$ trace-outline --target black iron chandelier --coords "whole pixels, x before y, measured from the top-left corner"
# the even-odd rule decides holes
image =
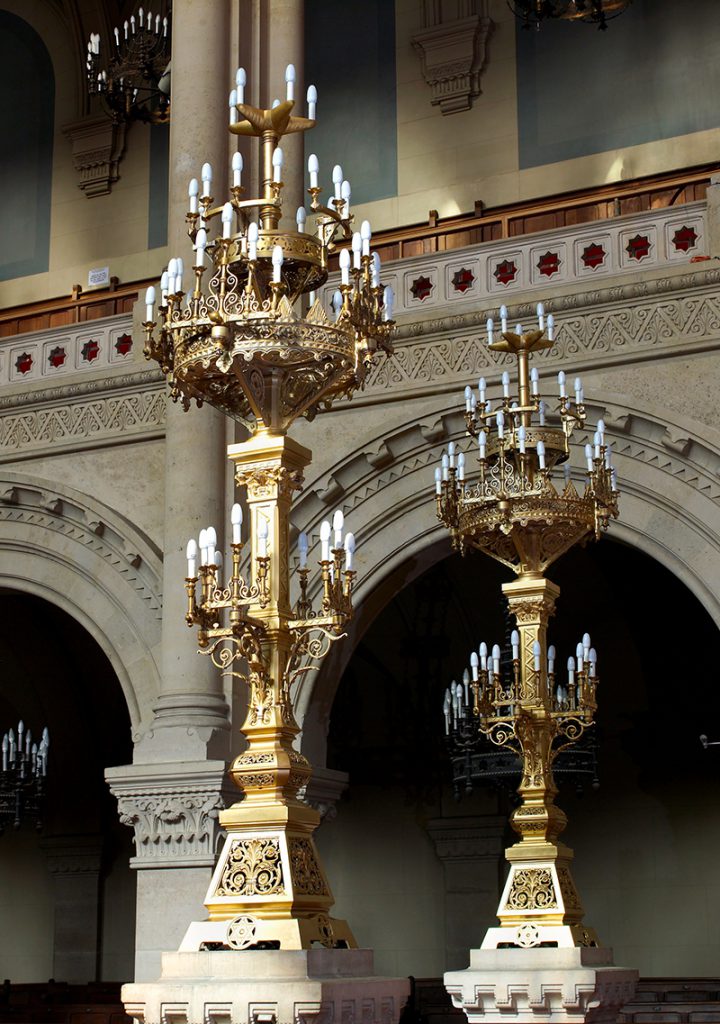
[[[100,95],[111,118],[117,122],[139,121],[156,124],[169,121],[170,97],[170,9],[163,13],[140,7],[121,27],[115,27],[110,41],[102,44],[99,33],[92,33],[88,43],[86,66],[88,90],[91,95]]]
[[[525,28],[534,27],[538,29],[543,21],[554,19],[577,21],[595,24],[602,30],[607,29],[607,21],[619,15],[628,7],[632,0],[507,0],[509,7]]]
[[[31,732],[21,720],[18,724],[17,733],[11,728],[3,736],[0,748],[0,836],[9,825],[18,830],[24,818],[31,820],[39,831],[42,827],[49,744],[48,728],[43,729],[40,743],[34,742]]]

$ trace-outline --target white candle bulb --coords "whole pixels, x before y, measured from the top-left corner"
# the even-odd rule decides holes
[[[551,313],[547,317],[547,336],[550,341],[554,340],[554,317]]]
[[[330,522],[326,520],[321,525],[320,531],[321,549],[321,561],[329,561],[330,555],[330,541],[331,527]]]
[[[383,294],[383,318],[386,322],[392,320],[394,303],[394,292],[391,286],[389,285],[385,287]]]
[[[486,402],[486,381],[484,377],[481,377],[478,382],[479,402],[483,407]]]
[[[295,68],[293,64],[288,64],[285,71],[286,93],[286,101],[294,101],[294,89],[296,77]]]
[[[462,482],[465,478],[465,457],[464,453],[460,452],[457,458],[458,480]]]
[[[208,564],[208,550],[207,529],[201,529],[199,535],[199,540],[198,544],[201,555],[201,566],[204,566]]]
[[[545,426],[546,418],[546,403],[541,400],[538,405],[539,419],[539,424],[541,427]]]
[[[532,367],[530,375],[531,385],[531,393],[533,397],[537,397],[539,390],[539,373],[536,367]]]
[[[316,119],[317,89],[314,85],[310,85],[307,90],[308,119],[312,120]]]
[[[233,153],[232,161],[233,183],[233,187],[237,188],[241,187],[241,179],[243,168],[243,158],[240,152]]]
[[[481,430],[478,435],[479,459],[484,460],[486,456],[486,440],[487,436],[485,431]]]
[[[545,446],[543,440],[538,440],[536,447],[537,452],[539,469],[544,470],[546,465],[545,456]]]
[[[472,389],[469,385],[465,387],[464,393],[466,412],[470,412],[472,407]]]
[[[333,294],[331,304],[336,316],[336,319],[339,318],[343,305],[343,300],[342,293],[337,289]]]
[[[556,650],[554,646],[550,645],[548,649],[548,674],[550,675],[554,674],[554,670],[556,654]]]
[[[587,655],[591,646],[591,639],[589,633],[585,632],[582,639],[582,644],[585,654],[586,659]]]
[[[258,225],[256,221],[251,221],[247,230],[248,258],[251,262],[257,261],[257,246],[259,234]]]
[[[166,305],[169,283],[169,275],[167,270],[162,273],[160,282],[161,302],[162,306]]]
[[[518,441],[520,454],[526,454],[526,429],[524,425],[520,425],[517,432],[518,436]]]
[[[502,440],[504,436],[504,416],[503,411],[499,410],[496,415],[496,422],[498,437]]]
[[[515,332],[518,336],[522,336],[523,332],[523,328],[521,324],[518,323],[515,328]]]
[[[590,648],[588,653],[589,673],[589,677],[594,677],[596,673],[597,654],[594,648]]]
[[[613,468],[611,471],[611,487],[614,492],[618,491],[617,490],[617,469]]]
[[[436,467],[434,472],[435,484],[435,491],[437,495],[440,495],[442,491],[442,471],[440,467]]]
[[[345,538],[344,546],[345,550],[345,571],[353,571],[353,565],[355,549],[355,539],[353,533],[348,533]]]
[[[236,124],[238,119],[238,115],[236,107],[237,103],[237,90],[232,90],[229,95],[229,124],[232,125]]]
[[[189,212],[195,215],[198,211],[198,197],[199,187],[197,178],[191,179],[188,187],[189,203]]]
[[[541,647],[540,642],[536,640],[533,642],[533,646],[532,648],[533,652],[534,672],[539,673],[540,672],[541,662]]]
[[[519,660],[519,632],[516,630],[512,630],[511,636],[512,656],[513,660]]]
[[[506,305],[502,305],[500,308],[501,328],[502,333],[506,333],[507,329],[508,314]]]
[[[342,548],[342,541],[344,521],[344,516],[342,511],[339,509],[334,512],[332,525],[334,533],[334,548]]]
[[[565,462],[563,466],[563,475],[565,487],[569,484],[571,476],[571,470],[569,462]]]
[[[576,649],[577,667],[578,671],[582,671],[584,659],[584,650],[582,642],[580,642],[576,645]]]
[[[197,542],[193,539],[189,539],[186,550],[187,564],[187,578],[191,579],[196,577],[197,561]]]
[[[273,275],[272,279],[274,283],[279,283],[281,279],[281,271],[283,263],[283,251],[281,245],[275,245],[272,250],[272,261]]]
[[[575,665],[575,659],[571,656],[567,660],[568,678],[569,684],[572,685],[574,681]]]
[[[566,376],[563,371],[559,371],[557,378],[559,389],[559,394],[561,399],[565,399],[567,397],[566,384]]]
[[[596,459],[601,459],[601,435],[598,430],[593,435],[594,455]]]
[[[574,383],[575,401],[576,405],[581,405],[583,401],[583,391],[581,379],[580,377],[576,377]]]
[[[308,550],[308,538],[306,532],[300,532],[298,539],[299,565],[300,569],[305,569],[307,566]]]
[[[447,482],[449,475],[449,461],[447,453],[443,453],[441,459],[441,465],[442,477],[443,481]]]
[[[381,261],[379,253],[376,251],[372,253],[371,270],[371,284],[373,288],[378,288],[380,285],[380,277]]]
[[[371,226],[368,220],[362,221],[360,230],[362,242],[362,252],[363,256],[370,255]]]
[[[277,146],[274,150],[272,155],[273,175],[273,181],[277,183],[281,182],[282,178],[283,156],[283,152],[281,147]]]
[[[236,73],[236,79],[237,101],[240,104],[244,104],[244,92],[247,81],[247,77],[245,69],[239,66]]]
[[[482,641],[479,647],[479,651],[481,670],[487,670],[487,644]]]
[[[343,179],[343,173],[341,165],[334,165],[332,173],[332,179],[334,186],[335,199],[340,200],[341,198],[341,187]]]
[[[470,655],[470,660],[472,680],[477,682],[478,678],[479,660],[477,652],[472,651]]]
[[[343,217],[347,219],[350,213],[351,185],[349,181],[345,179],[342,181],[341,188],[341,197],[344,202]]]
[[[544,306],[542,302],[538,302],[536,309],[537,314],[538,318],[538,325],[540,331],[544,330],[545,319],[544,316]]]
[[[319,163],[318,158],[315,154],[311,154],[308,159],[308,171],[310,179],[310,188],[317,188],[318,186]]]
[[[257,518],[257,557],[262,558],[267,557],[268,539],[269,528],[267,519],[263,515],[259,514]]]
[[[230,238],[232,232],[233,208],[231,204],[228,202],[223,205],[221,217],[223,232],[223,238]]]
[[[341,249],[339,256],[339,263],[341,275],[341,284],[345,286],[349,285],[349,277],[351,260],[350,251],[347,249]]]
[[[499,675],[500,669],[500,660],[501,654],[499,645],[495,644],[492,649],[493,669],[495,674]]]
[[[605,450],[605,467],[608,471],[612,469],[612,445],[607,442]]]
[[[353,255],[353,265],[355,269],[361,269],[361,260],[362,240],[359,232],[353,232],[351,244]]]
[[[241,543],[242,511],[242,506],[238,503],[233,503],[231,510],[232,544],[236,545]]]
[[[503,397],[507,399],[510,397],[510,379],[509,372],[504,371],[501,378],[503,393]]]
[[[606,428],[604,420],[602,418],[598,420],[597,426],[597,430],[601,437],[605,434]],[[604,443],[604,440],[601,442]]]
[[[492,318],[488,318],[486,322],[487,333],[488,337],[488,345],[493,345],[493,339],[494,323]]]
[[[149,286],[146,291],[146,316],[147,322],[151,322],[153,320],[154,308],[156,297],[156,292],[154,286]]]
[[[593,452],[591,444],[585,444],[585,454],[587,465],[588,472],[592,472],[593,468]]]
[[[203,164],[201,172],[201,177],[203,188],[202,193],[203,197],[210,196],[211,185],[212,181],[212,169],[210,164],[206,162]]]
[[[307,219],[307,214],[304,206],[297,207],[296,216],[297,233],[304,233]]]

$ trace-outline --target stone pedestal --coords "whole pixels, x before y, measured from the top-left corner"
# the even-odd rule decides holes
[[[231,951],[163,954],[161,979],[157,982],[123,985],[122,998],[127,1013],[142,1024],[206,1024],[310,1024],[396,1024],[409,993],[409,980],[372,977],[373,955],[370,950],[341,950],[319,948],[293,951]]]
[[[550,1024],[616,1024],[619,1011],[632,998],[638,978],[638,971],[613,966],[611,949],[581,947],[561,949],[537,948],[527,949],[471,950],[470,965],[466,970],[445,973],[445,986],[455,1006],[462,1009],[471,1024],[524,1024],[546,1022]]]

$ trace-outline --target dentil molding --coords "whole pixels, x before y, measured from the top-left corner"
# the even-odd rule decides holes
[[[493,23],[487,15],[487,3],[481,1],[481,13],[476,12],[477,5],[470,0],[449,5],[448,0],[434,0],[425,4],[425,30],[413,36],[412,45],[420,57],[423,76],[432,91],[431,105],[439,106],[443,116],[469,110],[473,100],[481,92],[479,81],[486,59],[486,42]]]

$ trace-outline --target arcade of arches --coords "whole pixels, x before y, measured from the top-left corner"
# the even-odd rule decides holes
[[[320,522],[340,506],[358,539],[356,618],[317,676],[301,681],[295,700],[302,748],[317,769],[306,796],[325,814],[317,839],[342,917],[374,952],[379,973],[434,977],[461,966],[493,920],[502,878],[509,794],[486,785],[454,799],[443,735],[442,694],[480,640],[502,639],[501,572],[482,556],[456,557],[435,517],[432,470],[450,440],[465,443],[462,389],[484,375],[495,398],[503,366],[486,346],[483,324],[502,302],[526,322],[540,299],[555,313],[559,344],[537,361],[545,391],[560,369],[583,375],[590,422],[604,417],[619,473],[621,516],[605,540],[562,558],[551,575],[563,589],[554,627],[557,647],[567,651],[587,628],[599,650],[598,791],[560,792],[588,919],[623,962],[647,976],[716,974],[720,955],[720,890],[712,860],[720,838],[719,757],[699,744],[701,732],[720,739],[720,702],[714,669],[720,613],[720,217],[717,19],[713,0],[699,0],[685,19],[683,0],[638,0],[602,34],[565,24],[523,35],[503,0],[344,0],[338,32],[355,43],[328,56],[318,28],[331,23],[332,0],[174,0],[171,130],[133,123],[122,140],[83,89],[84,40],[129,15],[131,0],[0,0],[0,59],[0,89],[12,144],[0,170],[0,216],[13,241],[0,255],[0,733],[20,719],[52,734],[45,832],[20,831],[0,836],[0,917],[16,924],[0,933],[0,975],[14,982],[143,980],[157,976],[160,952],[177,946],[190,920],[198,920],[218,841],[217,811],[228,798],[225,765],[238,750],[244,696],[200,658],[184,622],[184,545],[200,526],[223,523],[233,495],[223,453],[240,431],[207,408],[186,413],[166,400],[164,378],[143,360],[138,294],[185,244],[186,180],[210,159],[221,187],[232,146],[224,125],[230,69],[244,63],[252,89],[270,93],[292,60],[302,86],[316,80],[320,98],[316,149],[326,170],[338,158],[352,178],[357,219],[370,218],[397,301],[396,354],[371,372],[362,393],[292,430],[315,453],[293,511],[293,527],[316,537]],[[481,61],[472,73],[451,79],[452,103],[438,101],[439,72],[418,40],[431,38],[457,47],[456,61]],[[293,210],[302,195],[302,138],[286,154]],[[18,60],[38,69],[26,102],[17,90]],[[116,283],[89,291],[88,273],[105,266]],[[355,83],[363,82],[363,122],[357,131]],[[577,480],[586,436],[573,441]]]

